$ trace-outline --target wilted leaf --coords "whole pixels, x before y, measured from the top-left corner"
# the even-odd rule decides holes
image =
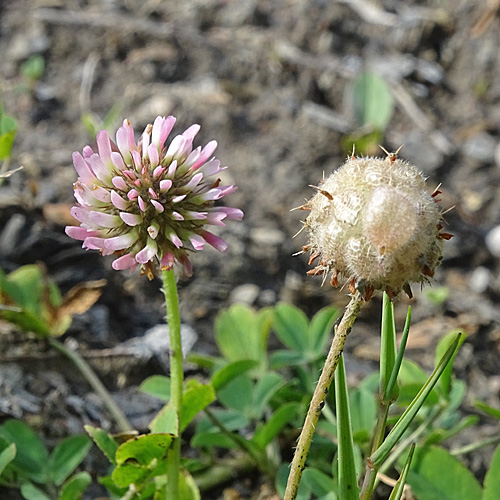
[[[103,279],[101,280],[91,281],[78,284],[69,290],[69,292],[64,296],[63,301],[58,310],[58,316],[61,317],[67,315],[72,316],[86,312],[98,300],[102,293],[102,288],[106,285],[107,281]]]

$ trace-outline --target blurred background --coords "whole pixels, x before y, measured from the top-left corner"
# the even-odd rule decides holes
[[[227,168],[223,181],[240,187],[226,202],[245,211],[244,222],[230,222],[220,233],[230,244],[226,255],[209,248],[193,257],[194,278],[179,277],[182,320],[191,327],[196,350],[213,353],[212,322],[218,310],[238,301],[260,308],[283,301],[298,305],[310,316],[327,304],[346,305],[347,294],[306,275],[307,256],[291,257],[306,242],[302,234],[293,240],[305,212],[291,211],[313,195],[312,186],[341,165],[355,144],[357,155],[384,155],[379,145],[392,152],[404,143],[399,155],[426,173],[430,192],[440,183],[442,209],[454,208],[445,217],[454,238],[445,243],[445,258],[432,287],[422,292],[414,285],[414,300],[401,297],[395,307],[400,328],[409,303],[414,308],[408,355],[431,369],[434,346],[443,335],[456,328],[470,334],[456,361],[459,376],[468,382],[471,403],[475,397],[497,407],[499,391],[500,301],[500,29],[498,0],[337,0],[125,0],[3,0],[0,4],[0,82],[3,111],[15,119],[18,127],[9,168],[24,167],[0,186],[0,266],[6,273],[40,260],[64,293],[80,281],[106,279],[108,283],[99,302],[83,315],[76,316],[67,334],[80,348],[94,354],[96,368],[123,399],[138,376],[163,369],[155,358],[139,361],[95,354],[102,349],[112,350],[163,321],[161,282],[111,270],[111,260],[81,249],[81,245],[64,234],[73,200],[72,183],[77,179],[70,154],[93,142],[97,129],[106,128],[113,134],[127,116],[138,133],[159,114],[177,116],[176,134],[195,122],[202,125],[194,146],[218,140],[216,155]],[[64,399],[73,392],[71,374],[56,373],[49,354],[5,324],[0,326],[1,415],[62,422],[58,430],[46,428],[50,435],[74,432],[90,403],[84,387],[76,389],[85,406]],[[378,357],[379,296],[365,309],[348,342],[349,375],[353,381],[375,368]],[[31,394],[31,405],[24,404],[19,391]],[[492,432],[486,419],[479,432]],[[103,419],[97,404],[93,418]],[[484,467],[481,456],[473,467]]]

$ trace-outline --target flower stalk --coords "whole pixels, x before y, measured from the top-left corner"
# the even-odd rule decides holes
[[[183,393],[183,359],[180,326],[179,304],[177,288],[173,269],[162,271],[163,283],[163,289],[167,312],[167,320],[169,329],[170,351],[170,391],[171,403],[177,416],[177,421],[178,435],[173,439],[171,447],[168,453],[167,462],[167,480],[166,499],[178,498],[178,483],[179,475],[181,442],[180,435],[180,427]]]
[[[284,500],[295,500],[298,492],[299,484],[318,420],[325,402],[326,397],[334,376],[346,340],[358,315],[363,304],[363,300],[360,294],[357,293],[352,296],[350,301],[339,324],[335,327],[335,332],[330,349],[319,380],[313,395],[309,408],[294,455],[288,480]]]
[[[225,220],[241,220],[244,214],[241,210],[220,205],[220,200],[237,189],[236,185],[221,185],[221,178],[215,176],[227,168],[220,165],[220,161],[212,156],[217,146],[217,141],[211,141],[204,146],[193,148],[193,141],[201,127],[196,123],[166,143],[176,121],[174,116],[158,116],[152,124],[147,125],[137,142],[132,124],[126,118],[116,134],[116,141],[112,140],[106,130],[99,131],[96,138],[97,149],[87,146],[72,155],[78,178],[74,185],[74,194],[77,202],[70,214],[81,224],[65,227],[66,235],[83,242],[83,248],[100,251],[103,256],[114,256],[113,269],[134,271],[138,266],[142,274],[152,280],[159,269],[162,273],[170,343],[170,405],[175,411],[177,428],[167,455],[167,472],[166,499],[179,499],[179,481],[183,393],[183,364],[178,295],[173,268],[174,264],[181,264],[187,277],[192,275],[191,254],[202,249],[207,244],[222,252],[227,251],[227,243],[209,230],[213,226],[225,226]]]

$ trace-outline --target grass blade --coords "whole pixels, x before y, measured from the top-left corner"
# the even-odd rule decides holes
[[[384,401],[388,402],[393,398],[390,396],[395,396],[394,392],[397,385],[396,383],[399,372],[403,359],[408,337],[409,333],[410,326],[411,320],[411,307],[408,307],[408,310],[404,328],[402,337],[400,347],[398,351],[391,375],[384,393]]]
[[[348,394],[343,355],[341,355],[337,369],[335,373],[335,391],[337,422],[338,444],[338,466],[339,488],[339,497],[345,500],[357,500],[359,495],[356,473],[354,455],[354,449],[352,433],[350,411]]]
[[[400,500],[404,491],[404,487],[406,482],[406,478],[410,467],[414,452],[415,448],[415,444],[412,444],[410,451],[403,469],[400,476],[390,495],[389,500]]]
[[[383,298],[381,334],[380,365],[380,394],[386,394],[390,379],[394,368],[396,356],[396,335],[394,317],[394,310],[393,305],[388,296],[384,291]]]
[[[379,467],[387,457],[394,446],[399,440],[410,424],[415,417],[428,395],[436,384],[448,363],[453,357],[460,342],[461,334],[458,334],[454,341],[447,350],[439,362],[432,374],[400,418],[382,444],[369,459],[375,467]]]

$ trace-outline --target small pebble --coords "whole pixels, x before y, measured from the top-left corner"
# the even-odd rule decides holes
[[[492,255],[496,257],[500,257],[500,226],[497,226],[488,232],[485,238],[485,242],[486,246]]]
[[[257,244],[262,245],[276,246],[281,244],[285,239],[285,234],[281,231],[277,229],[262,227],[253,228],[250,232],[250,237],[252,241]]]
[[[483,266],[478,266],[471,274],[469,280],[469,285],[471,289],[477,293],[482,293],[486,291],[490,282],[491,278],[491,272],[487,268]]]
[[[276,294],[274,290],[268,289],[262,291],[259,296],[259,303],[264,306],[272,306],[276,304]]]
[[[485,132],[480,132],[466,141],[462,148],[464,154],[470,157],[485,163],[493,162],[495,158],[495,150],[497,143],[496,138]]]
[[[247,283],[239,286],[233,289],[229,297],[230,304],[241,303],[248,305],[252,305],[255,301],[259,295],[260,291],[259,287],[256,285],[251,283]]]
[[[498,144],[495,149],[495,154],[494,152],[495,158],[495,162],[497,167],[500,168],[500,144]]]

